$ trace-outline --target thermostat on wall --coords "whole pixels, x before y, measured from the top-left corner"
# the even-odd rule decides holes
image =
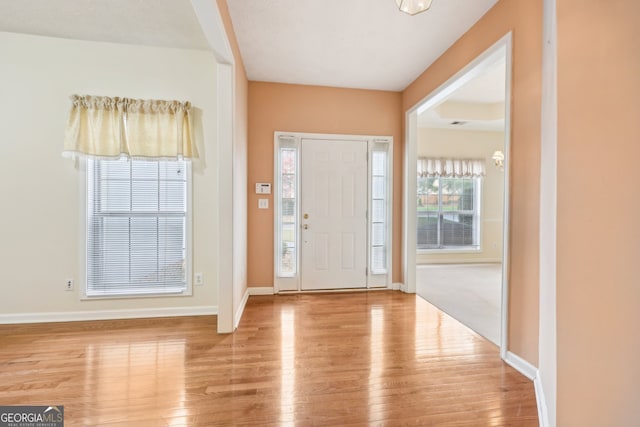
[[[255,190],[256,194],[271,194],[271,184],[269,183],[257,183],[255,184],[256,188]]]

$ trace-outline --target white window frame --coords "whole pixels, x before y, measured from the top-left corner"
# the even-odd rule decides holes
[[[474,182],[474,210],[472,211],[474,216],[473,220],[474,224],[474,240],[479,243],[474,246],[442,246],[430,248],[424,248],[418,247],[416,252],[425,254],[434,253],[476,253],[482,251],[482,208],[481,204],[483,187],[483,179],[480,177],[469,178],[447,177],[440,177],[437,179],[472,179]],[[439,209],[436,214],[443,215],[442,206],[442,185],[439,188]],[[417,204],[416,206],[416,243],[419,244],[417,237],[418,227],[417,228],[418,216]],[[455,211],[451,213],[459,213],[468,214],[469,212]]]
[[[393,221],[392,223],[393,203],[393,142],[392,138],[373,138],[368,141],[368,207],[367,220],[368,236],[367,287],[371,288],[382,287],[391,287],[392,251],[393,242],[392,237]],[[373,191],[372,186],[374,173],[372,165],[374,152],[382,152],[386,153],[385,187],[384,191],[385,197],[384,246],[387,252],[386,259],[386,265],[384,269],[379,270],[373,269],[373,252],[374,246],[373,231],[374,227],[373,208]]]
[[[300,272],[301,250],[300,185],[300,151],[302,139],[345,140],[366,142],[367,146],[368,163],[367,178],[368,185],[367,210],[367,288],[392,287],[392,276],[393,242],[392,238],[393,224],[393,138],[388,136],[339,135],[333,134],[317,134],[276,131],[274,135],[274,251],[273,263],[274,269],[274,292],[289,291],[301,292]],[[296,210],[295,214],[296,246],[296,269],[293,276],[279,276],[279,267],[281,247],[281,231],[280,220],[282,195],[280,169],[280,152],[282,148],[296,149]],[[386,247],[386,268],[382,271],[372,271],[372,233],[373,229],[372,218],[372,175],[371,160],[373,151],[385,151],[387,155],[386,185],[385,225],[384,236]]]
[[[166,297],[187,297],[193,295],[193,282],[192,278],[193,272],[193,220],[192,189],[193,181],[191,160],[184,159],[186,170],[186,203],[185,228],[186,259],[185,264],[186,286],[185,290],[180,292],[166,292],[96,295],[88,295],[87,291],[88,285],[88,221],[89,217],[88,182],[89,177],[87,163],[87,159],[81,157],[78,161],[78,168],[80,172],[80,215],[81,221],[79,221],[80,229],[79,235],[80,239],[80,248],[79,273],[78,277],[82,278],[80,297],[81,300],[131,299]]]
[[[300,138],[293,135],[276,133],[274,139],[275,143],[274,154],[274,232],[274,290],[282,289],[289,290],[300,290],[300,209]],[[280,274],[280,262],[282,258],[282,236],[281,217],[282,189],[281,156],[280,154],[282,149],[289,149],[295,151],[296,174],[295,183],[295,201],[294,222],[295,244],[295,270],[293,275],[286,275]]]

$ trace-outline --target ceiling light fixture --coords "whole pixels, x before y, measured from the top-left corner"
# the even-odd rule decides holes
[[[433,0],[396,0],[397,5],[399,10],[412,16],[425,11],[429,9]]]

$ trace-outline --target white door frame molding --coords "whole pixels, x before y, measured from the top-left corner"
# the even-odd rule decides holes
[[[506,55],[505,94],[505,100],[511,100],[512,46],[512,35],[510,31],[475,59],[432,92],[405,112],[405,133],[404,174],[403,181],[404,185],[403,202],[403,272],[404,282],[403,291],[410,293],[416,293],[416,282],[415,278],[417,238],[415,230],[417,226],[416,209],[417,141],[417,118],[419,114],[435,106],[462,86],[482,73],[495,59],[499,55]],[[504,184],[503,241],[502,276],[501,333],[500,349],[502,359],[506,357],[508,346],[508,310],[509,246],[510,169],[511,129],[511,102],[505,102],[504,153],[505,157]]]
[[[556,0],[543,0],[543,47],[541,157],[540,184],[540,274],[539,327],[539,370],[537,378],[540,387],[536,387],[540,423],[543,427],[556,425],[557,377],[557,346],[556,289],[557,255],[556,251],[557,239],[557,155],[558,143],[557,86],[558,61],[557,54],[557,23]]]
[[[218,179],[218,215],[215,219],[218,232],[217,254],[210,254],[217,260],[218,268],[217,286],[218,290],[218,305],[217,328],[218,333],[230,333],[234,331],[235,317],[233,296],[234,292],[233,255],[234,242],[233,223],[233,158],[235,111],[235,61],[220,12],[215,2],[208,0],[191,0],[194,11],[204,34],[216,59],[217,99],[217,126],[218,155],[217,164],[209,166],[217,169]]]

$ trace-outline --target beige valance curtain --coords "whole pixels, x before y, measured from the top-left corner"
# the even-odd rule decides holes
[[[462,178],[475,178],[485,176],[486,172],[484,159],[456,159],[434,158],[419,158],[417,164],[417,174],[421,177],[439,177]]]
[[[117,158],[123,156],[139,159],[197,158],[197,150],[192,137],[189,102],[154,100],[143,100],[126,98],[72,95],[72,106],[65,134],[64,155],[73,157],[84,156],[103,158]]]

